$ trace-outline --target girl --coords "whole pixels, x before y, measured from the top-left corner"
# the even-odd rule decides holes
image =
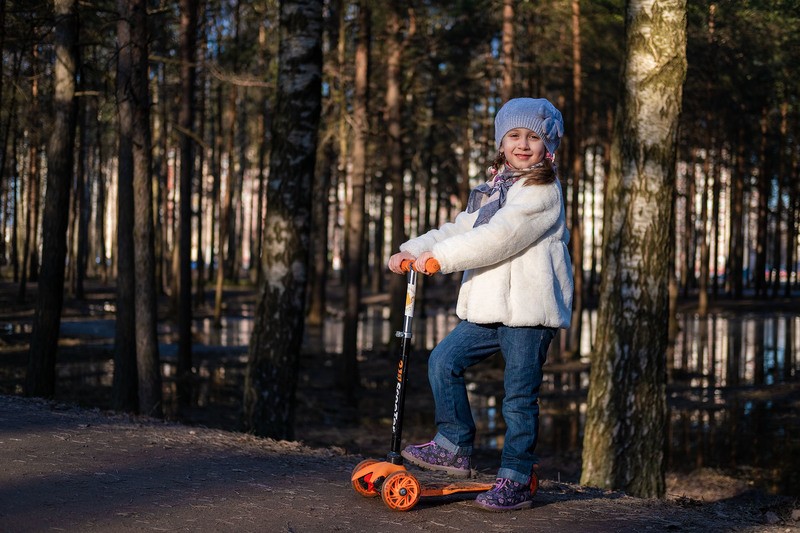
[[[417,269],[425,273],[425,262],[432,257],[440,263],[442,273],[464,271],[456,309],[461,322],[431,353],[427,369],[434,397],[437,433],[430,443],[405,447],[401,456],[415,465],[468,478],[475,431],[463,376],[467,368],[500,351],[505,359],[503,414],[507,427],[500,466],[494,488],[477,496],[476,503],[485,509],[500,511],[531,507],[530,476],[537,459],[534,453],[538,431],[538,397],[547,350],[558,329],[570,327],[573,284],[572,271],[567,246],[569,236],[554,157],[564,131],[561,113],[546,99],[519,98],[508,101],[495,116],[495,139],[499,154],[491,167],[492,179],[472,190],[466,209],[451,222],[404,243],[388,262],[389,270],[402,275],[401,261],[412,258]]]

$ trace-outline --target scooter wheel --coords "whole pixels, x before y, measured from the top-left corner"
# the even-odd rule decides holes
[[[538,491],[539,487],[539,479],[537,474],[534,470],[531,474],[530,487],[531,497],[535,496]]]
[[[352,485],[355,491],[362,496],[367,497],[376,497],[380,494],[373,483],[375,480],[369,479],[365,479],[371,476],[368,474],[352,481]],[[358,463],[351,473],[351,477],[362,468],[377,463],[378,461],[371,459],[367,459]]]
[[[410,473],[403,471],[398,471],[387,476],[382,485],[381,490],[381,494],[383,501],[391,510],[398,511],[407,511],[413,508],[418,502],[421,496],[421,489],[418,480]]]

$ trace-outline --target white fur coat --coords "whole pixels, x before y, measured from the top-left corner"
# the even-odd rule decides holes
[[[454,221],[406,242],[399,248],[416,256],[429,250],[440,263],[442,273],[464,271],[456,309],[459,318],[476,323],[502,323],[508,326],[527,326],[570,327],[573,290],[572,270],[567,246],[569,235],[566,224],[560,183],[525,186],[520,179],[509,189],[505,205],[485,224],[473,229],[478,212],[461,212]]]

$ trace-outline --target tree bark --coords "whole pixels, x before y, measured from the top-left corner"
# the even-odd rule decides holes
[[[584,285],[583,252],[583,235],[581,209],[580,201],[581,197],[580,192],[584,169],[584,151],[583,147],[582,98],[581,44],[580,29],[580,0],[572,0],[572,38],[573,60],[572,82],[573,92],[573,111],[572,132],[570,146],[572,178],[571,217],[570,235],[574,285],[574,293],[572,307],[572,318],[569,333],[569,348],[575,358],[580,358]]]
[[[77,0],[54,0],[53,5],[56,18],[54,40],[55,63],[54,68],[54,93],[52,129],[47,151],[48,158],[47,187],[43,220],[43,245],[41,273],[32,330],[26,384],[26,395],[52,397],[55,391],[55,371],[61,313],[63,301],[65,262],[67,247],[66,235],[68,220],[70,184],[73,171],[75,138],[77,121],[76,78],[79,63],[77,5]]]
[[[502,23],[502,55],[503,59],[502,68],[502,81],[500,97],[502,102],[506,102],[514,96],[514,36],[515,30],[514,25],[515,17],[514,0],[503,0]]]
[[[191,261],[192,227],[192,182],[194,178],[194,142],[189,133],[194,131],[195,103],[197,28],[198,0],[181,0],[180,6],[181,20],[180,54],[181,60],[181,100],[179,116],[179,123],[181,128],[180,145],[180,208],[178,300],[178,344],[177,393],[179,405],[188,406],[191,400],[192,354],[192,274]]]
[[[122,17],[130,26],[131,76],[129,94],[132,106],[132,131],[134,223],[133,221],[135,337],[138,379],[139,412],[149,416],[162,416],[162,405],[161,374],[157,335],[157,312],[155,262],[155,237],[152,184],[152,162],[149,111],[148,68],[148,36],[146,0],[127,0],[127,17]]]
[[[626,10],[626,55],[622,72],[620,102],[613,136],[612,165],[605,197],[603,272],[601,285],[596,347],[592,355],[586,426],[584,435],[582,484],[623,490],[640,497],[662,497],[665,492],[664,468],[665,426],[667,422],[665,357],[667,346],[669,259],[671,245],[672,205],[675,183],[676,138],[686,66],[686,0],[658,1],[628,0]]]
[[[357,359],[357,337],[364,265],[362,260],[364,247],[365,225],[365,198],[367,137],[369,132],[368,99],[369,52],[371,29],[371,12],[366,2],[362,1],[359,5],[358,24],[358,33],[355,55],[355,75],[353,109],[353,136],[351,184],[351,196],[347,206],[345,238],[346,242],[345,265],[346,280],[345,287],[345,312],[341,363],[339,369],[339,383],[347,398],[352,400],[359,383],[359,377]],[[389,32],[387,45],[390,62],[387,74],[388,79],[396,79],[397,71],[392,71],[392,59],[397,59],[392,52],[393,46],[397,46],[397,32],[390,29],[393,25],[392,21],[394,16],[394,28],[398,27],[395,10],[389,9],[387,27]],[[399,99],[399,94],[392,91],[398,87],[391,87],[387,92],[387,102],[390,97],[389,90]]]
[[[118,228],[117,237],[117,271],[114,371],[112,390],[112,406],[116,411],[137,412],[139,408],[138,395],[138,375],[136,359],[135,326],[135,276],[133,230],[134,219],[133,180],[134,167],[133,152],[133,104],[130,92],[132,78],[131,29],[127,0],[120,0],[118,4],[120,18],[117,24],[118,42],[117,85],[116,90],[119,136],[118,146],[117,215]]]
[[[755,285],[755,293],[757,297],[767,295],[767,280],[765,276],[767,264],[767,247],[769,236],[768,220],[769,209],[768,205],[771,191],[771,184],[772,180],[770,159],[767,155],[767,150],[769,130],[768,125],[768,110],[765,106],[762,110],[761,127],[761,141],[759,149],[759,160],[761,164],[758,175],[757,190],[756,233],[755,267],[751,272]]]
[[[34,268],[38,269],[38,263],[36,249],[39,202],[40,179],[39,152],[41,129],[39,113],[38,78],[35,74],[31,80],[30,129],[30,136],[28,157],[29,161],[28,180],[26,220],[23,247],[23,261],[17,300],[20,304],[25,302],[27,289],[27,281],[37,278],[33,273]],[[38,48],[34,45],[32,54],[35,65],[38,55]]]
[[[322,0],[282,0],[280,6],[280,45],[279,49],[277,91],[272,132],[273,145],[271,150],[264,256],[265,282],[261,287],[249,351],[244,394],[244,424],[246,429],[259,435],[282,439],[293,439],[295,399],[300,351],[303,334],[308,267],[312,188],[321,105],[322,37]]]

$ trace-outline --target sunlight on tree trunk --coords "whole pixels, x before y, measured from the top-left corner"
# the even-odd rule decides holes
[[[295,395],[304,324],[306,286],[308,275],[309,241],[311,217],[311,206],[318,128],[321,111],[322,29],[322,0],[285,0],[281,2],[280,23],[281,38],[279,51],[277,92],[272,133],[273,142],[269,176],[264,254],[265,282],[261,287],[249,351],[244,394],[244,424],[246,429],[259,435],[282,439],[293,438]]]
[[[42,260],[36,306],[31,337],[26,385],[26,395],[52,397],[55,391],[56,360],[63,299],[70,188],[73,172],[74,150],[77,120],[77,103],[75,99],[77,67],[79,63],[78,40],[77,0],[54,0],[54,11],[56,18],[54,50],[55,55],[54,76],[55,89],[53,114],[48,151],[47,185],[42,228],[43,233]]]
[[[592,357],[583,453],[582,484],[621,490],[640,497],[662,497],[665,492],[666,363],[668,315],[668,286],[672,240],[672,201],[675,184],[676,139],[686,67],[686,0],[658,1],[629,0],[626,15],[626,57],[621,80],[622,93],[613,137],[612,162],[605,198],[603,270],[599,301],[603,302],[599,310],[596,347]]]

